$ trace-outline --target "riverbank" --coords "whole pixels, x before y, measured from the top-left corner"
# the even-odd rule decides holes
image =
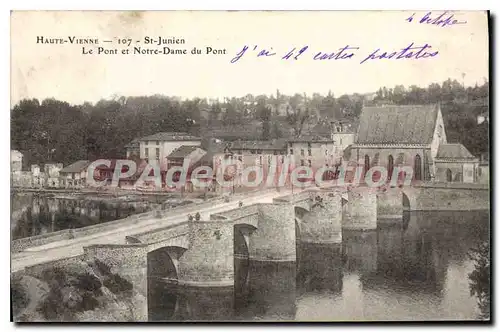
[[[111,321],[118,322],[131,322],[139,320],[134,314],[147,306],[146,294],[141,294],[136,291],[129,282],[118,275],[111,272],[110,268],[98,260],[93,260],[88,262],[81,260],[66,265],[62,268],[48,268],[35,275],[25,274],[13,277],[11,282],[12,298],[12,313],[14,322],[67,322],[96,321],[107,322]]]

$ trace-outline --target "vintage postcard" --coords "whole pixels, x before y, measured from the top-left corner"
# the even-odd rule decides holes
[[[12,11],[11,16],[11,319],[15,322],[154,322],[189,321],[285,322],[490,321],[489,13],[485,11]]]

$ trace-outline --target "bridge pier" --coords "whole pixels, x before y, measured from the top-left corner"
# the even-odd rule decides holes
[[[397,188],[390,188],[379,192],[377,195],[377,217],[380,219],[398,219],[402,218],[403,214],[403,195],[402,191]]]
[[[342,241],[342,198],[340,193],[332,193],[312,193],[312,199],[311,210],[305,214],[300,225],[301,233],[300,241],[306,243],[324,244],[341,243]]]
[[[183,285],[203,287],[213,287],[234,286],[234,251],[233,247],[234,227],[232,222],[218,221],[197,221],[189,223],[189,248],[178,260],[178,284]]]
[[[370,188],[357,188],[348,191],[348,202],[343,219],[343,223],[342,228],[353,230],[372,230],[377,228],[377,195],[375,191]]]
[[[275,203],[273,204],[259,204],[258,213],[258,227],[249,237],[249,259],[256,261],[296,261],[295,213],[293,204],[287,203]]]

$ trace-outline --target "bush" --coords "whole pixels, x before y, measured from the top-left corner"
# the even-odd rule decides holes
[[[102,282],[95,276],[91,274],[87,273],[86,274],[80,275],[77,278],[77,282],[76,286],[80,289],[91,292],[96,293],[102,286]]]
[[[108,278],[104,281],[104,286],[106,286],[109,290],[115,294],[117,294],[121,292],[128,291],[133,289],[133,285],[128,281],[117,274],[114,274]]]

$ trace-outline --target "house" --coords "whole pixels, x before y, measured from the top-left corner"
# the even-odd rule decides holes
[[[481,154],[479,164],[477,170],[477,182],[485,184],[488,184],[490,175],[489,172],[489,154],[490,153],[486,152]]]
[[[479,158],[474,157],[462,144],[456,143],[452,144],[448,143],[449,144],[440,144],[435,160],[436,174],[436,182],[458,182],[471,183],[476,182],[476,177],[477,169],[479,166]]]
[[[288,155],[291,159],[292,164],[294,167],[305,166],[313,168],[315,170],[321,167],[327,167],[340,164],[342,155],[336,152],[338,148],[335,145],[335,140],[316,135],[305,135],[298,138],[289,139],[287,143],[287,149]]]
[[[23,154],[20,151],[16,150],[11,150],[11,157],[10,155],[11,163],[11,172],[18,172],[22,171]]]
[[[342,160],[345,152],[347,148],[353,144],[355,140],[355,131],[353,130],[354,124],[350,122],[340,121],[331,122],[332,129],[331,134],[331,138],[333,142],[334,146],[334,151],[333,153],[337,158]]]
[[[156,134],[137,139],[138,143],[139,142],[140,158],[147,160],[158,160],[163,165],[168,155],[178,148],[184,145],[196,146],[200,146],[201,142],[201,138],[190,135],[188,133],[178,132],[161,132]]]
[[[278,158],[278,162],[283,162],[284,155],[286,155],[286,141],[281,139],[275,139],[273,140],[264,141],[254,140],[238,140],[233,142],[229,145],[233,158],[234,158],[242,162],[243,167],[270,165],[272,156],[283,156]]]
[[[203,157],[207,152],[198,146],[190,145],[184,145],[177,148],[170,153],[167,157],[167,161],[168,169],[174,166],[182,166],[185,159],[189,159],[189,166],[195,163]]]
[[[350,148],[351,160],[355,161],[364,166],[365,173],[372,167],[377,165],[387,167],[389,180],[395,166],[405,165],[413,167],[413,179],[419,181],[440,181],[450,179],[442,174],[447,172],[448,166],[452,167],[452,172],[463,174],[464,169],[467,175],[475,163],[471,158],[470,153],[460,144],[448,144],[441,110],[439,105],[387,105],[385,106],[376,106],[364,107],[360,116],[360,122],[354,144]],[[459,180],[464,181],[462,176],[452,176],[453,181]],[[468,174],[464,179],[470,181]]]
[[[125,144],[126,152],[126,158],[128,159],[134,157],[139,157],[140,155],[140,142],[136,139],[135,139],[129,143],[126,146]]]
[[[89,160],[80,160],[76,162],[63,168],[59,171],[60,177],[60,186],[66,188],[81,188],[86,185],[87,181],[87,169],[90,164]]]
[[[487,112],[483,112],[477,116],[477,124],[481,124],[485,122],[489,123],[489,113]]]
[[[59,182],[60,178],[60,171],[63,167],[63,163],[57,163],[53,164],[45,164],[44,167],[44,172],[43,172],[45,179],[45,185],[48,187],[54,188],[58,188],[60,186]]]

